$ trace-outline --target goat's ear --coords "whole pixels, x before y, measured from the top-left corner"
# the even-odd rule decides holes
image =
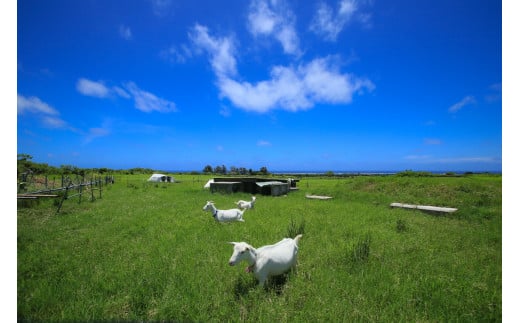
[[[237,243],[235,242],[227,242],[230,244],[235,245]]]

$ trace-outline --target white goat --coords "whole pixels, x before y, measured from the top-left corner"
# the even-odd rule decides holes
[[[237,208],[244,209],[250,209],[254,208],[254,204],[256,200],[256,197],[254,196],[252,196],[252,200],[250,201],[238,200],[240,201],[235,202],[235,204],[239,207]]]
[[[260,285],[263,286],[265,282],[270,276],[274,276],[282,274],[290,270],[296,264],[298,249],[298,243],[303,234],[299,234],[293,239],[289,238],[285,238],[273,245],[269,245],[263,246],[257,249],[245,242],[229,242],[234,245],[234,252],[229,260],[229,265],[233,266],[239,263],[243,260],[247,262],[246,272],[250,272],[254,273]]]
[[[203,208],[204,211],[211,211],[215,220],[219,222],[228,222],[237,221],[244,222],[243,215],[245,211],[245,210],[234,209],[222,210],[217,209],[212,201],[207,201],[206,205]]]

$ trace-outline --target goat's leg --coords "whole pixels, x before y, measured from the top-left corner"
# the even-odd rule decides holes
[[[267,279],[267,275],[259,275],[257,278],[259,283],[260,284],[258,285],[263,287],[264,286]]]

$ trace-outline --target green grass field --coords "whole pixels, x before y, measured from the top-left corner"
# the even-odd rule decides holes
[[[209,213],[201,210],[207,200],[213,200],[219,209],[232,208],[238,199],[250,200],[249,193],[213,194],[203,188],[210,175],[174,175],[179,184],[146,184],[147,175],[116,176],[115,184],[103,187],[102,197],[94,201],[70,199],[65,202],[57,215],[54,200],[43,200],[31,207],[17,206],[17,311],[18,321],[176,321],[217,322],[223,321],[304,322],[396,321],[403,322],[496,322],[502,319],[502,177],[498,175],[475,175],[460,177],[402,177],[396,176],[300,177],[299,190],[280,197],[258,195],[255,209],[246,211],[244,223],[217,224]],[[257,287],[254,276],[244,271],[246,264],[232,267],[227,264],[233,250],[228,241],[245,241],[256,247],[273,243],[302,231],[297,267],[287,275],[271,280],[265,288]],[[452,214],[434,214],[388,207],[391,202],[454,207],[459,210]],[[306,199],[305,194],[329,195],[334,198],[326,201]]]

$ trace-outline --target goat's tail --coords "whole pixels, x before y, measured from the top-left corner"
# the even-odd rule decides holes
[[[297,235],[294,239],[296,245],[298,245],[299,240],[301,239],[303,235],[302,234],[298,234],[300,235]]]

